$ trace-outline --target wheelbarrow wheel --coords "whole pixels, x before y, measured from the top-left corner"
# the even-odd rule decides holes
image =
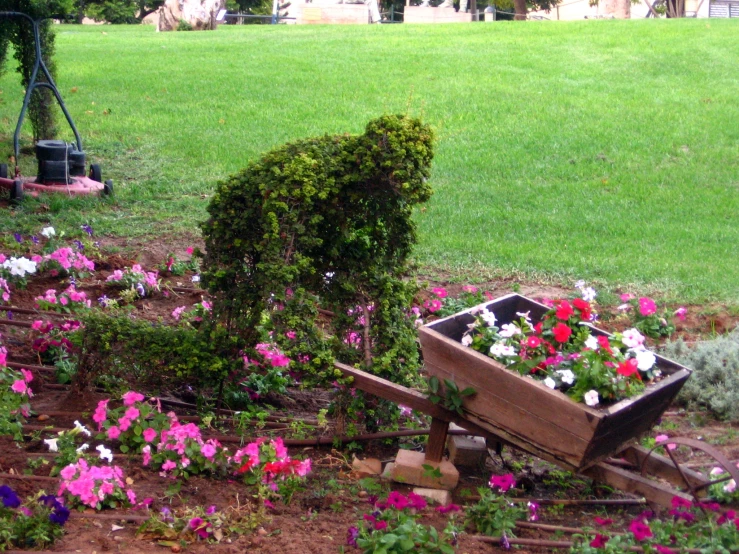
[[[18,179],[14,181],[10,190],[10,197],[11,203],[16,204],[20,203],[22,201],[24,194],[22,181]]]
[[[91,164],[89,174],[89,178],[94,181],[98,182],[102,182],[102,172],[100,166],[97,164]]]
[[[674,485],[681,491],[693,497],[694,501],[698,503],[711,495],[711,487],[721,484],[725,485],[732,481],[739,484],[739,464],[732,462],[721,452],[715,447],[704,442],[689,438],[673,437],[656,446],[650,450],[642,462],[642,476],[646,476],[650,463],[650,457],[655,456],[655,451],[665,447],[669,458],[665,460],[669,465],[670,461],[676,472]],[[694,471],[680,464],[675,453],[679,449],[690,452],[689,459],[695,460],[700,459],[705,460],[694,467],[703,468],[703,471]]]
[[[8,165],[6,164],[0,164],[0,178],[7,178],[8,176]]]
[[[108,196],[112,196],[114,191],[113,182],[112,180],[106,180],[104,184],[102,192],[103,195]]]

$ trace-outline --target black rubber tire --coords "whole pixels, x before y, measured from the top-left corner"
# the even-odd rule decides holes
[[[103,187],[102,194],[105,196],[112,196],[114,192],[113,181],[111,180],[106,180]]]
[[[97,164],[90,164],[89,178],[97,182],[102,182],[102,172],[100,166]]]
[[[7,178],[8,176],[8,165],[6,164],[0,164],[0,178]]]
[[[23,184],[21,180],[15,180],[10,190],[10,199],[11,203],[16,204],[20,203],[22,201],[24,194],[23,188]]]

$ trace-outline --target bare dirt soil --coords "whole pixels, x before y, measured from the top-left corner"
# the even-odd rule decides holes
[[[231,538],[218,544],[195,543],[182,547],[187,552],[257,552],[287,554],[349,552],[355,551],[346,545],[347,530],[371,510],[366,491],[350,470],[351,454],[326,447],[303,447],[294,451],[311,456],[315,467],[306,484],[289,505],[277,505],[257,532]],[[0,477],[0,483],[8,483],[22,496],[55,490],[56,482],[25,479],[25,474],[48,475],[49,467],[38,461],[50,459],[41,439],[47,435],[40,427],[71,428],[75,419],[91,425],[91,414],[99,400],[109,396],[101,391],[74,392],[70,387],[57,384],[53,373],[34,370],[32,407],[35,414],[29,419],[25,443],[19,445],[6,437],[0,439],[0,474],[17,474],[18,478]],[[503,474],[514,468],[521,488],[517,495],[529,498],[632,498],[568,474],[525,453],[506,448],[501,457],[493,454],[479,468],[461,468],[461,482],[455,493],[455,502],[463,505],[472,502],[477,487],[484,486],[492,473]],[[118,454],[115,462],[123,467],[139,498],[152,497],[151,512],[166,506],[237,506],[250,502],[250,490],[234,481],[191,477],[175,495],[171,490],[172,481],[142,467],[135,459]],[[59,552],[166,552],[171,548],[137,536],[138,522],[85,518],[86,513],[77,514],[68,522],[65,535],[51,550]],[[93,300],[109,292],[104,280],[114,270],[140,263],[149,270],[162,264],[171,252],[181,259],[187,259],[186,248],[199,245],[188,238],[172,238],[158,242],[102,240],[101,251],[117,251],[96,261],[96,274],[77,284]],[[669,435],[698,438],[716,446],[731,460],[739,460],[739,427],[710,420],[704,413],[686,413],[672,407],[664,416],[658,430]],[[591,524],[592,516],[606,514],[625,525],[643,506],[623,507],[553,505],[542,509],[541,523],[579,527]],[[736,327],[739,319],[719,307],[689,307],[689,317],[678,325],[678,336],[690,341]],[[203,291],[170,291],[137,301],[135,315],[153,320],[172,321],[171,311],[178,306],[195,304],[205,298]],[[32,331],[4,321],[0,330],[9,353],[8,361],[32,365],[42,365],[30,346]],[[67,286],[52,278],[33,278],[26,289],[13,292],[13,322],[31,322],[40,316],[20,312],[35,309],[34,298],[49,289]],[[282,413],[291,417],[315,417],[318,407],[325,405],[331,395],[326,391],[294,391],[290,413]],[[359,456],[391,461],[400,445],[368,442]],[[458,553],[498,552],[499,548],[464,534],[459,537]],[[562,296],[569,291],[532,284],[521,285],[520,293],[536,298]],[[680,449],[679,458],[692,467],[711,463],[701,453]],[[511,282],[500,281],[478,286],[496,296],[511,292]],[[177,277],[164,275],[164,282],[172,287],[193,288],[192,275]],[[427,507],[422,521],[443,528],[448,518]],[[521,529],[516,535],[527,538],[564,539],[541,530]],[[146,515],[144,511],[106,511],[111,515]],[[548,548],[523,548],[519,552],[549,552]],[[452,296],[461,290],[461,285],[446,286]],[[188,409],[176,408],[179,415],[194,414]],[[408,487],[385,484],[405,493]],[[421,447],[421,443],[406,443],[412,447]]]

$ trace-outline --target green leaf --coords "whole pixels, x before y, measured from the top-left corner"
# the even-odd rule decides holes
[[[125,444],[121,444],[120,447],[119,446],[121,452],[125,454],[126,453],[129,451],[129,447]]]
[[[459,395],[463,397],[475,395],[477,391],[473,388],[472,387],[468,387],[461,391],[460,391]]]

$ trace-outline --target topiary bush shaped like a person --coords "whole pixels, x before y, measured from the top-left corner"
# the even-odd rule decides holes
[[[388,115],[368,122],[364,134],[328,136],[299,140],[270,151],[259,160],[219,184],[208,209],[210,217],[202,226],[206,247],[201,281],[213,296],[214,319],[253,346],[264,336],[264,329],[291,359],[291,366],[328,381],[339,375],[332,367],[334,357],[348,364],[360,364],[378,374],[406,384],[414,381],[418,364],[415,330],[407,312],[417,288],[405,278],[409,272],[409,256],[416,240],[413,207],[429,199],[432,193],[428,180],[433,152],[433,131],[419,120],[401,115]],[[331,321],[318,323],[318,306],[336,312]]]

